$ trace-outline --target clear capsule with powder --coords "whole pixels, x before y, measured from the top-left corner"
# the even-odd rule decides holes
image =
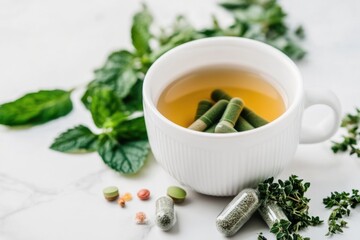
[[[288,219],[281,207],[275,202],[273,201],[266,201],[259,207],[258,211],[263,219],[269,227],[270,228],[277,222],[278,222],[283,219],[284,220],[288,220]]]
[[[166,231],[170,230],[175,224],[176,222],[176,217],[174,207],[174,202],[170,197],[165,196],[158,198],[156,201],[156,225],[163,230]]]
[[[216,219],[216,225],[218,230],[223,234],[228,237],[234,235],[250,218],[259,207],[261,204],[258,191],[254,189],[244,189],[230,202],[218,216]]]

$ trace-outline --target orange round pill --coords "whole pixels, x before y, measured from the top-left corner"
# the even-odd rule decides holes
[[[150,197],[150,191],[147,189],[142,189],[138,191],[137,195],[140,200],[148,200]]]
[[[124,194],[121,198],[125,200],[127,202],[132,200],[132,196],[130,192],[129,194],[128,192]]]

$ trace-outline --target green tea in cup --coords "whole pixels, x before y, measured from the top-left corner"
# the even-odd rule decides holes
[[[200,116],[196,117],[198,105],[201,101],[206,108],[211,108],[211,102],[216,103],[211,97],[215,89],[220,89],[229,96],[229,101],[231,97],[240,98],[244,103],[246,109],[250,109],[269,123],[279,117],[287,109],[283,98],[279,90],[272,82],[270,78],[261,74],[242,68],[225,66],[217,66],[210,68],[200,69],[185,75],[174,81],[163,91],[157,103],[157,107],[161,114],[173,122],[187,128]]]

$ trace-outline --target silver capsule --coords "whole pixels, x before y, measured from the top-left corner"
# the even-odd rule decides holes
[[[174,207],[174,203],[173,201],[170,197],[164,196],[159,198],[156,201],[156,225],[163,230],[166,231],[170,230],[175,224],[176,222],[176,217]]]
[[[261,204],[259,197],[259,191],[252,189],[244,189],[226,206],[216,219],[216,225],[218,230],[226,236],[231,236],[235,234],[250,218],[253,214],[259,207]]]
[[[288,220],[288,219],[281,207],[276,203],[273,201],[266,201],[259,207],[258,211],[263,219],[269,227],[270,228],[277,222],[281,220],[281,219]]]

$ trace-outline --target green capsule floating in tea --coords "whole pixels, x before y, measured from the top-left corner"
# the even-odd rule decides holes
[[[194,120],[197,120],[198,119],[210,109],[213,105],[214,104],[210,101],[205,99],[206,100],[201,100],[198,104]]]
[[[254,129],[254,127],[247,121],[241,116],[240,115],[236,122],[234,127],[237,131],[242,132],[242,131],[246,131]]]
[[[225,236],[229,237],[235,234],[250,218],[259,207],[261,204],[258,191],[253,189],[244,189],[226,206],[216,219],[216,224],[218,231],[225,235]]]
[[[211,99],[216,102],[222,99],[224,99],[230,101],[232,97],[224,91],[220,89],[216,89],[212,91],[211,95]]]
[[[242,112],[241,111],[241,116],[248,122],[253,126],[256,128],[260,127],[267,124],[268,122],[268,121],[264,119],[248,108],[246,107],[245,106]]]
[[[247,107],[244,107],[241,113],[241,117],[242,117],[255,128],[262,126],[268,123],[268,121],[263,118]],[[222,99],[228,100],[232,98],[231,96],[224,91],[220,89],[215,89],[211,94],[211,99],[215,101],[218,101]]]
[[[221,117],[229,101],[225,100],[220,100],[214,105],[204,114],[198,119],[189,126],[188,129],[191,129],[197,131],[203,131],[210,126],[217,122]]]
[[[210,133],[215,133],[215,129],[217,124],[213,124],[213,125],[206,129],[205,132]]]
[[[226,133],[237,132],[234,128],[234,126],[244,106],[244,105],[243,101],[239,98],[232,98],[229,102],[220,120],[215,129],[215,133]]]

